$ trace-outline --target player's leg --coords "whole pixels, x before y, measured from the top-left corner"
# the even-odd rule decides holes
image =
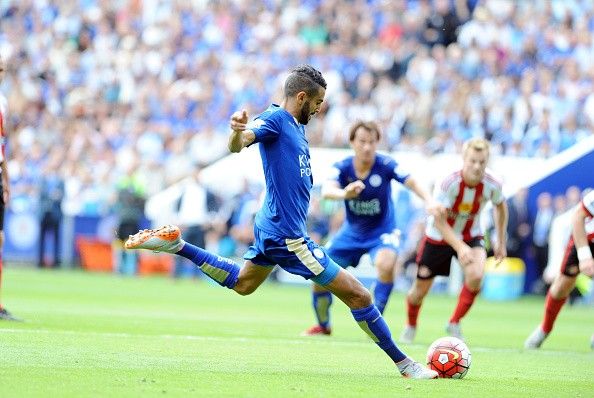
[[[254,292],[268,277],[274,268],[273,266],[264,266],[256,264],[249,260],[246,260],[243,267],[241,268],[235,285],[232,289],[240,295],[248,295]]]
[[[373,304],[370,292],[351,274],[337,266],[336,267],[339,271],[333,279],[326,284],[327,288],[349,307],[355,320],[358,324],[385,353],[392,359],[397,366],[401,374],[407,377],[423,379],[437,378],[437,373],[424,367],[410,358],[398,348],[392,338],[390,330],[387,324],[376,306]]]
[[[381,247],[372,257],[374,260],[374,265],[376,269],[377,278],[372,289],[374,301],[380,312],[383,314],[394,285],[394,275],[397,262],[397,253],[395,249],[391,247]]]
[[[303,332],[302,335],[306,336],[319,335],[331,335],[331,326],[330,309],[333,300],[331,292],[318,284],[314,283],[312,286],[312,304],[317,323]],[[326,248],[326,254],[336,263],[345,268],[351,265],[356,265],[365,251],[357,248],[354,248],[338,235],[332,240]]]
[[[416,336],[417,322],[419,314],[424,298],[429,292],[434,280],[433,276],[426,278],[420,278],[418,275],[406,296],[407,316],[407,322],[403,330],[399,339],[400,342],[409,344],[413,342]]]
[[[556,319],[571,292],[575,286],[576,281],[576,277],[570,277],[563,274],[559,274],[549,289],[545,301],[545,309],[542,322],[532,333],[525,342],[525,348],[534,349],[539,348],[552,330]]]
[[[213,254],[182,240],[179,228],[172,225],[168,225],[155,229],[141,231],[130,237],[125,243],[125,249],[144,249],[165,252],[180,255],[192,261],[209,277],[221,285],[233,290],[242,295],[250,294],[261,284],[272,271],[272,267],[257,266],[250,261],[246,261],[244,271],[240,274],[241,267],[232,260]]]
[[[385,321],[377,308],[372,301],[370,292],[351,274],[343,269],[330,258],[325,251],[309,238],[304,237],[296,239],[286,239],[273,242],[269,239],[269,245],[264,254],[288,272],[305,277],[329,290],[349,307],[356,322],[396,364],[403,375],[414,378],[437,378],[437,373],[422,366],[409,358],[398,349],[391,337],[390,331]]]
[[[2,289],[2,279],[3,257],[4,233],[3,229],[4,217],[4,204],[3,199],[0,199],[0,293]],[[0,300],[0,320],[10,320],[17,321],[21,320],[12,315],[7,309],[3,307]],[[2,188],[0,184],[0,198],[2,195]]]
[[[525,348],[532,349],[539,348],[552,330],[556,319],[571,292],[575,286],[577,276],[579,273],[579,262],[573,239],[570,239],[566,247],[564,257],[560,268],[560,272],[553,282],[547,293],[545,301],[545,309],[542,323],[536,327],[526,340],[524,344]]]
[[[301,334],[305,336],[324,335],[331,335],[330,318],[330,309],[332,302],[332,293],[323,287],[313,282],[312,287],[312,304],[317,323],[303,332]]]
[[[462,265],[464,276],[464,282],[458,298],[457,304],[446,328],[447,333],[452,336],[463,339],[463,337],[460,325],[460,321],[469,311],[480,291],[481,282],[483,277],[486,258],[486,250],[476,242],[471,242],[473,255],[473,259],[471,263],[466,265]]]
[[[440,245],[432,243],[425,237],[421,242],[417,252],[416,263],[418,264],[417,273],[417,277],[408,293],[406,298],[407,316],[407,323],[400,336],[400,341],[407,343],[412,343],[416,335],[418,317],[424,297],[428,294],[436,275],[449,275],[449,267],[454,251],[448,245]]]

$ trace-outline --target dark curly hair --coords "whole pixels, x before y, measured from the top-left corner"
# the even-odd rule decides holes
[[[321,87],[326,89],[327,84],[320,71],[319,71],[310,65],[305,64],[294,67],[291,71],[285,82],[284,89],[284,93],[286,97],[293,96],[302,91],[303,91],[310,96],[316,95]]]

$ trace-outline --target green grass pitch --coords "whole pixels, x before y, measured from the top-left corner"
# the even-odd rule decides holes
[[[516,302],[494,303],[479,298],[463,325],[472,356],[472,365],[465,379],[413,381],[402,378],[387,358],[354,323],[347,308],[336,300],[333,309],[333,337],[300,338],[299,333],[312,324],[309,289],[302,287],[266,283],[252,296],[242,297],[203,280],[174,281],[165,277],[133,278],[76,271],[41,271],[17,268],[4,268],[3,302],[15,314],[26,319],[23,323],[0,321],[0,397],[339,397],[592,397],[594,389],[594,354],[590,349],[590,337],[594,330],[594,311],[592,307],[576,306],[563,308],[553,333],[540,351],[528,352],[521,349],[524,339],[540,320],[543,309],[543,298],[527,298]],[[416,345],[401,346],[412,357],[423,361],[428,345],[435,339],[444,335],[443,328],[455,304],[455,298],[433,294],[427,298],[421,315]],[[388,305],[386,319],[397,337],[405,318],[403,294],[395,294]]]

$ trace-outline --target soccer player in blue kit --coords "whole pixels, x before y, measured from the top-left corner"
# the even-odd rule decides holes
[[[357,279],[330,259],[324,250],[307,237],[306,220],[313,180],[311,173],[309,149],[304,127],[319,110],[325,95],[326,83],[321,73],[310,65],[301,65],[291,70],[284,83],[284,98],[280,105],[273,104],[249,123],[247,111],[234,112],[230,122],[231,132],[228,145],[231,152],[238,152],[248,146],[258,142],[266,183],[266,195],[263,205],[256,215],[254,229],[255,241],[244,256],[245,261],[243,268],[231,260],[213,254],[182,240],[178,226],[168,225],[156,229],[139,231],[125,242],[126,249],[144,249],[173,253],[189,258],[208,276],[221,285],[243,295],[251,294],[262,284],[277,264],[288,272],[310,279],[332,292],[349,307],[356,322],[393,361],[403,376],[418,379],[432,379],[437,377],[437,373],[416,362],[400,351],[392,339],[390,330],[376,306],[372,302],[371,294]]]
[[[354,154],[334,164],[332,177],[322,186],[322,195],[324,199],[344,200],[346,216],[346,221],[326,247],[328,255],[342,267],[357,266],[364,253],[369,253],[376,269],[377,277],[373,290],[374,302],[380,313],[383,313],[393,287],[394,271],[396,265],[399,242],[399,232],[396,227],[391,185],[393,179],[407,187],[424,201],[429,212],[445,211],[419,183],[411,176],[391,157],[376,152],[381,138],[380,126],[373,122],[358,121],[350,129],[349,138]],[[313,307],[318,323],[305,331],[303,335],[331,335],[330,318],[330,306],[332,302],[332,295],[326,288],[314,283],[312,295]]]

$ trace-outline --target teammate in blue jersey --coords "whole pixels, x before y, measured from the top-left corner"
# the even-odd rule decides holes
[[[302,65],[291,70],[284,84],[284,99],[280,105],[273,104],[249,123],[246,111],[234,112],[230,122],[231,132],[228,145],[231,152],[239,152],[246,147],[258,142],[266,183],[266,196],[262,207],[257,214],[254,227],[255,241],[244,256],[245,262],[243,267],[230,260],[208,252],[181,239],[179,228],[171,225],[152,230],[143,230],[132,236],[125,243],[126,249],[144,249],[174,253],[190,259],[208,276],[220,284],[242,295],[251,294],[262,284],[277,264],[288,272],[310,279],[329,290],[349,306],[355,320],[359,325],[395,363],[401,374],[407,377],[422,379],[436,378],[438,374],[409,358],[396,347],[387,324],[372,301],[370,293],[359,281],[329,258],[326,252],[309,238],[306,231],[306,218],[313,179],[311,171],[309,149],[304,127],[319,110],[325,95],[326,83],[321,73],[309,65]]]
[[[376,152],[381,138],[380,128],[376,123],[359,121],[352,126],[349,133],[349,140],[355,155],[335,163],[332,177],[322,186],[322,196],[327,199],[344,200],[346,216],[346,222],[326,246],[328,255],[342,267],[357,266],[362,255],[369,253],[376,268],[377,278],[373,290],[374,302],[380,313],[383,313],[392,289],[399,239],[394,213],[391,184],[393,179],[410,189],[424,201],[429,211],[434,212],[441,208],[413,177],[403,170],[393,158]],[[317,284],[313,284],[312,300],[314,310],[318,323],[305,331],[303,335],[331,335],[329,308],[332,302],[332,294],[325,288]]]

